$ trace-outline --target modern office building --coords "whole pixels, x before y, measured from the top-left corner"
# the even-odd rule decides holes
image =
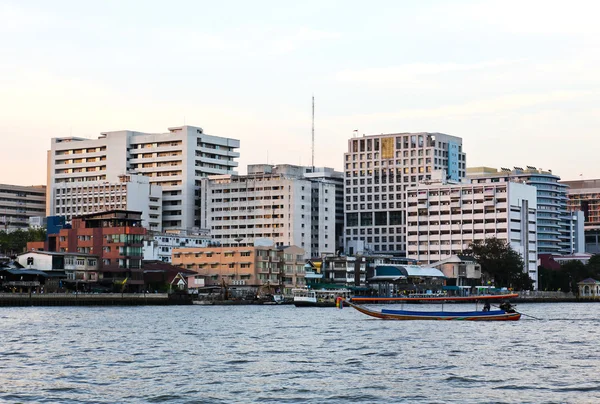
[[[537,285],[537,193],[535,187],[515,182],[465,183],[450,184],[443,181],[439,183],[422,184],[407,191],[407,256],[424,263],[435,263],[463,253],[473,241],[493,237],[508,242],[514,250],[522,255],[525,265],[524,269]]]
[[[276,246],[297,245],[305,251],[307,258],[336,253],[336,229],[341,228],[335,219],[340,215],[336,210],[339,206],[339,173],[321,169],[314,176],[306,175],[308,168],[297,166],[248,165],[248,174],[243,176],[233,175],[212,176],[202,180],[201,199],[201,227],[209,229],[214,241],[225,247],[253,245],[257,239],[266,238],[274,240]]]
[[[46,200],[46,186],[25,186],[0,184],[0,231],[10,232],[18,229],[25,230],[30,226],[30,217],[39,217],[44,215]]]
[[[466,164],[466,154],[462,151],[462,138],[439,133],[399,133],[354,137],[348,140],[348,152],[344,154],[345,176],[345,249],[348,254],[356,254],[389,253],[401,256],[406,254],[406,207],[405,194],[407,189],[416,186],[419,182],[429,180],[434,170],[443,170],[447,179],[459,182],[465,176]]]
[[[56,214],[56,189],[64,183],[83,182],[107,182],[111,184],[118,183],[119,176],[138,173],[149,177],[151,185],[162,187],[162,229],[190,229],[199,227],[199,208],[196,203],[201,178],[216,174],[235,174],[236,159],[240,154],[234,150],[239,149],[239,140],[208,135],[199,127],[182,126],[169,128],[167,133],[142,133],[128,130],[102,133],[98,139],[90,139],[74,137],[62,138],[53,138],[48,156],[48,191],[46,211],[48,216]]]
[[[590,180],[562,181],[561,183],[568,187],[568,203],[567,207],[570,213],[574,215],[583,215],[585,237],[584,246],[585,252],[595,254],[600,253],[600,179],[592,179]],[[579,253],[584,251],[575,251]]]
[[[528,165],[525,169],[520,167],[496,169],[487,167],[475,167],[467,169],[467,176],[473,183],[520,182],[535,186],[537,191],[538,254],[572,254],[578,252],[580,245],[578,241],[582,237],[583,224],[578,221],[577,215],[570,214],[567,210],[567,185],[559,182],[560,178],[549,170],[538,169]]]
[[[73,217],[106,211],[117,210],[126,210],[142,212],[142,226],[152,231],[162,231],[162,199],[163,193],[161,187],[150,183],[150,177],[139,175],[119,175],[117,183],[103,181],[67,182],[56,183],[54,189],[54,216],[63,216],[70,221]]]

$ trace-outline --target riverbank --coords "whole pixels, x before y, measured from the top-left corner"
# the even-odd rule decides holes
[[[101,294],[83,293],[59,293],[39,294],[17,293],[0,293],[0,307],[23,306],[115,306],[170,305],[192,305],[192,299],[190,295],[159,293],[134,293],[105,293]]]

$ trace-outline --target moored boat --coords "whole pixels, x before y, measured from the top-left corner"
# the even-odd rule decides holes
[[[319,289],[300,288],[292,290],[293,296],[293,302],[296,307],[335,307],[337,299],[340,298],[346,299],[350,297],[351,291],[347,289]]]
[[[382,309],[378,311],[359,305],[345,299],[340,298],[338,302],[340,306],[347,305],[366,315],[376,318],[387,320],[450,320],[473,321],[516,321],[520,319],[521,315],[507,302],[500,305],[500,310],[489,310],[489,309],[469,311],[419,311]],[[506,296],[495,296],[486,298],[493,299],[503,298]]]

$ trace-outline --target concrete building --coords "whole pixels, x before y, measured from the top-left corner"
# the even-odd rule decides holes
[[[100,282],[102,276],[100,270],[100,257],[97,255],[78,253],[38,251],[29,251],[18,256],[17,260],[23,267],[42,271],[65,272],[66,280],[83,284]]]
[[[259,238],[273,239],[277,246],[292,245],[300,246],[305,252],[307,258],[334,253],[336,249],[336,230],[341,228],[338,218],[339,176],[333,171],[321,171],[313,176],[306,176],[307,168],[298,166],[250,165],[246,176],[230,175],[213,176],[202,179],[201,202],[201,226],[210,230],[213,241],[225,247],[251,245]]]
[[[30,217],[38,217],[44,215],[46,200],[46,186],[25,186],[0,184],[0,230],[10,232],[18,229],[25,230],[29,227],[29,223]]]
[[[437,262],[431,263],[431,267],[439,269],[444,275],[448,279],[448,283],[453,283],[453,286],[461,287],[477,286],[482,284],[482,277],[481,266],[471,256],[459,255],[454,255]]]
[[[537,213],[538,253],[563,254],[572,254],[580,251],[583,232],[583,225],[577,215],[570,214],[567,210],[567,194],[568,186],[560,181],[560,177],[547,170],[538,169],[528,165],[525,169],[518,167],[511,169],[503,168],[499,170],[487,167],[475,167],[467,169],[467,176],[473,183],[519,182],[535,186],[537,190]]]
[[[295,246],[278,247],[274,246],[245,246],[243,247],[214,247],[192,248],[177,248],[173,250],[173,264],[185,269],[197,272],[188,283],[188,288],[226,285],[230,288],[236,288],[240,291],[248,292],[255,291],[258,287],[269,284],[284,289],[279,292],[290,295],[292,288],[305,286],[304,271],[304,250]]]
[[[443,170],[447,179],[458,181],[465,177],[466,163],[466,154],[462,151],[462,138],[439,133],[400,133],[355,137],[348,140],[348,152],[344,154],[345,174],[345,249],[348,254],[365,253],[389,253],[402,256],[406,254],[406,207],[405,194],[407,189],[415,186],[421,181],[429,180],[434,170]]]
[[[62,229],[56,235],[49,235],[48,250],[64,253],[78,253],[98,255],[101,260],[100,265],[104,284],[125,282],[129,291],[141,291],[144,284],[142,264],[143,254],[143,240],[147,232],[141,225],[141,212],[121,211],[115,210],[73,218],[72,228]]]
[[[99,182],[117,183],[121,175],[138,173],[149,177],[152,185],[162,187],[163,194],[162,229],[190,229],[199,227],[199,208],[196,203],[201,177],[217,174],[235,174],[234,168],[239,164],[235,160],[240,154],[234,150],[240,146],[239,140],[206,135],[201,128],[190,126],[170,127],[168,133],[142,133],[128,130],[102,133],[98,139],[90,139],[74,137],[62,138],[53,138],[48,156],[48,193],[46,211],[48,216],[56,215],[56,190],[62,183],[83,182]]]
[[[537,284],[537,192],[535,187],[515,182],[503,182],[450,184],[443,182],[439,183],[422,184],[407,191],[407,257],[426,263],[436,263],[467,250],[472,241],[493,237],[509,242],[512,248],[522,255],[526,267],[524,269]]]
[[[54,204],[55,208],[54,215],[63,216],[69,221],[74,217],[88,214],[114,210],[126,210],[142,212],[142,226],[152,231],[162,231],[162,187],[150,183],[150,178],[142,175],[120,175],[116,183],[101,181],[69,182],[62,182],[55,185],[54,190],[55,200]]]
[[[174,230],[161,233],[155,233],[148,236],[144,243],[144,261],[156,261],[172,263],[172,251],[176,248],[190,248],[207,247],[211,242],[211,238],[208,231],[200,233],[198,232],[193,233],[188,231],[179,231]]]
[[[600,179],[593,179],[589,180],[563,181],[561,183],[568,187],[568,201],[567,208],[572,215],[583,215],[585,237],[584,235],[584,249],[576,252],[584,252],[595,254],[600,253]]]

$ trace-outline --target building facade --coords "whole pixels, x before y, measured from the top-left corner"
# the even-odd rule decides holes
[[[0,230],[10,232],[18,229],[25,230],[30,226],[30,218],[44,216],[46,200],[46,186],[24,186],[0,184]]]
[[[170,263],[172,262],[172,251],[176,248],[190,248],[207,247],[211,242],[211,238],[208,232],[198,233],[194,233],[186,231],[176,231],[174,230],[163,233],[158,233],[150,234],[144,242],[144,260],[152,260]]]
[[[98,139],[90,139],[73,137],[63,138],[53,138],[48,156],[48,180],[46,212],[48,216],[56,215],[56,190],[62,183],[83,182],[99,182],[117,183],[121,175],[138,173],[149,177],[151,185],[162,187],[162,229],[186,229],[197,228],[199,224],[199,208],[196,203],[200,179],[209,175],[233,173],[237,164],[239,140],[208,135],[200,128],[191,126],[171,127],[167,133],[144,133],[132,131],[103,132]]]
[[[44,271],[64,272],[66,281],[80,282],[83,284],[99,282],[102,277],[100,270],[100,263],[99,256],[90,254],[59,252],[35,251],[29,251],[16,257],[19,264],[26,268],[31,268]]]
[[[305,251],[307,258],[336,252],[336,213],[339,182],[326,180],[321,177],[311,178],[303,176],[307,168],[296,166],[250,165],[246,176],[229,175],[213,176],[202,180],[201,199],[201,226],[210,230],[214,242],[226,247],[246,245],[253,245],[257,239],[266,238],[274,240],[276,246],[297,245]]]
[[[117,183],[98,181],[74,182],[63,182],[56,184],[54,191],[55,199],[54,205],[55,209],[54,215],[63,216],[70,221],[73,217],[111,210],[126,210],[142,212],[142,226],[152,231],[162,231],[162,187],[151,184],[148,177],[141,175],[120,175]]]
[[[568,201],[567,208],[571,214],[575,215],[577,214],[582,215],[584,224],[584,251],[588,253],[596,254],[600,253],[600,179],[593,179],[589,180],[561,181],[561,183],[568,187]]]
[[[435,170],[443,171],[447,179],[458,181],[465,177],[466,163],[466,154],[462,151],[462,138],[439,133],[401,133],[355,137],[348,140],[348,152],[344,154],[345,177],[345,211],[345,248],[347,253],[351,255],[358,253],[389,253],[401,256],[406,255],[406,207],[405,194],[408,188],[414,187],[421,181],[428,181]]]
[[[143,254],[143,240],[146,235],[147,230],[141,226],[141,212],[121,211],[116,210],[72,218],[72,228],[61,229],[58,234],[49,235],[49,250],[64,253],[79,253],[96,255],[100,257],[100,268],[105,283],[115,283],[122,282],[127,285],[129,291],[141,291],[144,284],[142,264]]]
[[[407,251],[408,257],[424,263],[436,263],[467,250],[473,241],[493,237],[508,242],[513,249],[522,255],[525,265],[524,272],[527,272],[537,287],[537,192],[535,187],[515,182],[489,182],[491,183],[453,184],[444,183],[422,184],[407,191]]]
[[[560,181],[560,177],[547,170],[538,169],[528,165],[527,168],[516,167],[512,169],[502,168],[498,170],[487,167],[475,167],[467,169],[467,176],[472,182],[479,183],[512,182],[520,182],[534,186],[537,190],[538,253],[562,254],[575,254],[581,246],[580,240],[582,235],[583,225],[577,216],[570,214],[567,210],[567,196],[568,186]]]
[[[185,269],[197,272],[194,278],[199,278],[201,282],[189,282],[188,286],[193,288],[195,284],[206,286],[220,286],[225,285],[230,288],[237,288],[241,290],[250,291],[267,284],[279,287],[281,293],[290,294],[292,288],[304,286],[305,282],[304,276],[305,270],[304,252],[301,248],[294,246],[277,247],[273,246],[246,246],[242,247],[215,247],[193,248],[177,248],[173,250],[173,264]]]

